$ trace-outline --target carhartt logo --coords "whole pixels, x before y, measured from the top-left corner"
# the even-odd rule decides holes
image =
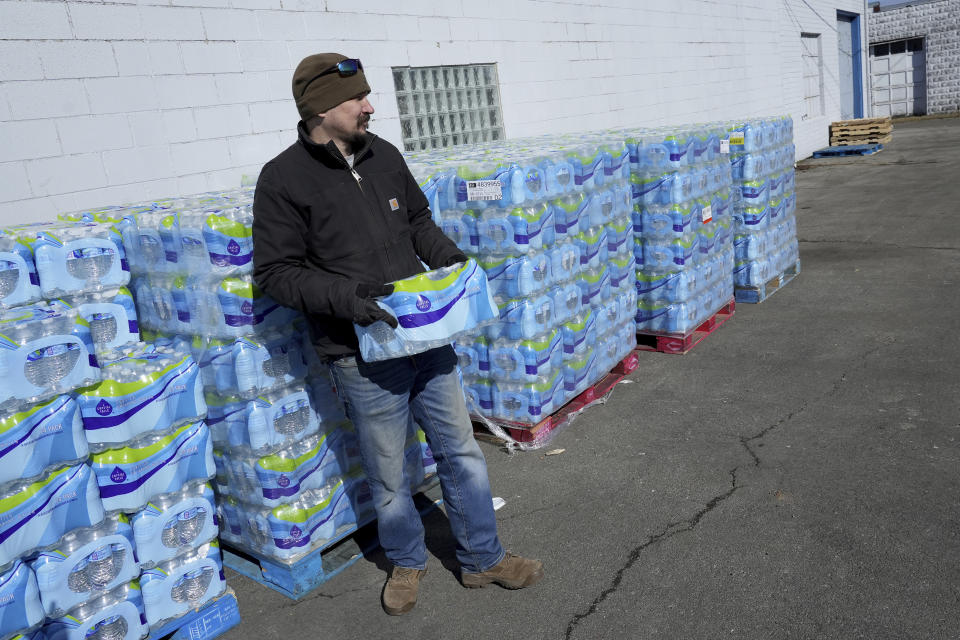
[[[389,200],[389,204],[391,208],[392,211],[397,211],[399,208],[399,204],[397,198],[393,198]]]

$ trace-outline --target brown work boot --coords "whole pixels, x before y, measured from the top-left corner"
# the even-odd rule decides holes
[[[544,576],[543,565],[539,560],[533,560],[514,555],[507,551],[502,561],[487,571],[476,573],[466,573],[461,571],[461,581],[464,586],[470,588],[480,588],[492,583],[496,583],[507,589],[518,589],[530,586],[541,580]]]
[[[418,589],[420,579],[426,573],[426,569],[423,570],[394,566],[390,576],[386,582],[382,594],[382,606],[386,613],[397,616],[405,614],[413,608],[417,601]]]

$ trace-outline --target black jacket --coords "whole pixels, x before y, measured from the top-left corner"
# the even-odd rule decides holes
[[[279,303],[302,311],[310,320],[312,340],[319,354],[331,360],[358,352],[358,345],[352,324],[358,301],[355,294],[358,283],[383,284],[424,272],[421,258],[431,269],[447,265],[463,254],[433,223],[427,201],[396,147],[368,132],[364,146],[355,152],[354,169],[360,178],[359,184],[333,141],[321,146],[310,140],[301,122],[298,127],[299,140],[264,166],[257,182],[253,208],[254,278],[260,288]]]

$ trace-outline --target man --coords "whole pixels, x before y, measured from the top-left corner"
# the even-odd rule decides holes
[[[485,462],[473,435],[456,369],[456,357],[450,345],[405,358],[369,363],[362,361],[352,323],[366,326],[380,319],[396,327],[396,320],[377,305],[373,298],[393,292],[389,283],[424,271],[421,259],[432,269],[463,262],[466,258],[432,221],[428,204],[397,148],[366,131],[373,108],[367,98],[370,91],[359,60],[329,53],[309,56],[300,62],[293,75],[293,95],[302,120],[298,126],[298,141],[264,166],[255,191],[253,227],[255,278],[261,288],[280,303],[301,310],[310,320],[311,338],[318,353],[329,362],[337,390],[357,431],[363,466],[369,480],[377,515],[380,541],[393,567],[382,593],[383,609],[394,616],[405,613],[415,606],[419,582],[427,562],[423,527],[403,472],[403,452],[410,415],[423,428],[436,459],[446,510],[456,542],[463,586],[481,587],[492,582],[513,590],[531,585],[543,578],[542,563],[505,553],[498,538]]]

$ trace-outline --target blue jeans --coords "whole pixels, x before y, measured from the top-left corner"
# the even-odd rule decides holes
[[[423,526],[409,489],[409,479],[404,477],[404,447],[411,415],[424,431],[435,459],[448,519],[457,544],[456,554],[464,573],[484,572],[500,562],[504,555],[498,536],[485,460],[473,434],[456,367],[457,359],[452,347],[446,346],[412,356],[368,363],[352,356],[332,362],[331,369],[337,390],[358,435],[362,463],[369,482],[378,519],[379,539],[387,557],[395,566],[424,569],[427,559]]]

